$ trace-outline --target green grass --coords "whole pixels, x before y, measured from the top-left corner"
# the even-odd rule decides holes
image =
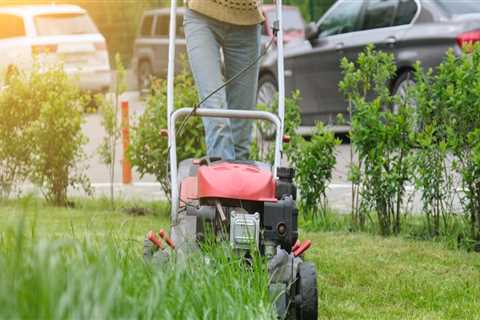
[[[236,258],[229,249],[221,247],[206,248],[207,260],[198,254],[190,257],[188,263],[182,265],[176,264],[152,265],[143,263],[143,237],[148,230],[168,226],[164,207],[157,205],[152,207],[160,210],[156,216],[130,217],[121,210],[115,211],[108,210],[107,202],[79,202],[74,209],[64,209],[45,206],[39,201],[28,199],[19,204],[7,203],[0,208],[1,225],[0,230],[0,319],[118,319],[272,319],[273,311],[268,294],[268,276],[261,259],[254,260],[254,269],[246,270],[243,262]]]
[[[440,243],[408,240],[400,238],[384,238],[363,233],[324,232],[322,233],[310,233],[305,235],[313,240],[314,245],[309,254],[310,259],[317,265],[319,276],[318,281],[320,288],[320,314],[322,319],[480,319],[480,255],[463,251],[450,250]]]
[[[19,201],[2,203],[0,209],[0,319],[67,319],[71,318],[90,319],[124,318],[133,319],[273,319],[267,291],[267,276],[260,259],[253,270],[248,270],[223,247],[207,249],[208,263],[202,256],[193,256],[187,265],[146,266],[142,259],[142,240],[147,230],[168,227],[168,214],[164,204],[142,203],[120,203],[117,210],[110,210],[107,200],[77,201],[74,209],[53,208],[36,199],[27,198]],[[301,238],[311,238],[314,244],[306,257],[317,265],[320,295],[319,312],[321,319],[480,319],[480,255],[460,250],[450,250],[445,243],[418,241],[401,238],[384,238],[364,233],[332,232],[307,232]],[[147,207],[150,214],[143,216],[130,216],[122,209],[133,206]]]

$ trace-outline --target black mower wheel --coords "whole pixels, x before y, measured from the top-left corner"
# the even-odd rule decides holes
[[[317,319],[318,315],[318,300],[317,277],[315,267],[312,263],[304,262],[299,265],[298,276],[296,302],[297,320],[312,320]]]

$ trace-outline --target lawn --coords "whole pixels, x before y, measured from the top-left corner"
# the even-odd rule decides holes
[[[4,203],[0,206],[0,301],[0,319],[28,318],[43,319],[85,318],[230,319],[268,319],[273,317],[267,292],[267,276],[259,261],[254,271],[247,271],[223,248],[211,248],[208,254],[212,257],[208,262],[201,257],[192,257],[191,263],[181,267],[177,265],[157,266],[145,265],[142,260],[142,240],[147,230],[168,227],[168,214],[164,205],[148,203],[120,203],[117,210],[110,210],[107,200],[77,201],[72,209],[52,208],[35,199],[24,199],[20,201]],[[450,250],[440,243],[424,242],[394,238],[385,239],[367,234],[340,232],[303,233],[302,238],[311,238],[314,244],[307,257],[317,264],[320,295],[319,312],[321,319],[480,319],[480,255],[463,251]],[[146,216],[129,215],[123,208],[146,207]]]

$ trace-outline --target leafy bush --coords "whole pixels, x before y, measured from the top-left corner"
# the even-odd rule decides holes
[[[104,128],[106,133],[98,149],[99,156],[103,163],[109,167],[110,179],[110,196],[112,207],[114,204],[114,190],[113,185],[115,176],[116,154],[116,147],[121,134],[121,123],[119,123],[119,113],[120,105],[119,96],[125,92],[127,88],[125,80],[126,76],[126,71],[122,64],[119,53],[115,57],[115,65],[116,79],[114,96],[112,101],[102,94],[100,94],[95,97],[96,101],[99,106],[100,113],[102,117],[102,125]]]
[[[161,78],[152,82],[152,93],[148,98],[145,112],[139,117],[138,122],[134,127],[132,131],[132,142],[129,149],[129,156],[133,166],[136,167],[141,175],[150,174],[154,175],[168,198],[170,194],[169,163],[168,158],[168,139],[161,136],[161,131],[167,128],[167,82]],[[206,155],[206,150],[204,139],[203,126],[200,118],[196,117],[191,117],[185,125],[183,131],[180,136],[177,136],[177,157],[179,161],[189,158],[196,158]],[[175,77],[175,108],[192,107],[196,104],[198,99],[193,79],[185,68],[181,73]]]
[[[10,79],[10,85],[1,93],[0,104],[1,114],[0,133],[2,137],[0,144],[0,154],[2,165],[2,178],[6,176],[9,180],[5,185],[22,181],[27,178],[41,188],[47,200],[57,205],[65,205],[67,201],[67,187],[81,185],[89,192],[89,182],[79,166],[79,162],[84,156],[82,147],[86,141],[81,129],[83,121],[82,111],[87,101],[76,86],[63,71],[63,66],[45,66],[35,65],[30,75],[21,73]]]
[[[284,144],[283,151],[291,163],[298,152],[299,143],[304,139],[297,134],[297,130],[301,123],[301,117],[299,108],[299,104],[301,100],[300,92],[297,90],[292,92],[291,96],[285,98],[285,105],[284,134],[290,138],[290,143]],[[253,140],[250,154],[252,159],[269,163],[273,163],[274,157],[274,148],[275,130],[273,125],[264,121],[256,121],[255,139]],[[258,110],[272,112],[277,114],[278,110],[278,94],[273,101],[271,109],[264,105],[260,104],[257,107]]]
[[[300,208],[306,218],[310,217],[314,219],[320,214],[322,218],[326,217],[328,207],[326,193],[328,186],[332,176],[332,171],[336,163],[335,148],[341,142],[335,138],[333,132],[329,131],[323,124],[319,123],[316,126],[315,131],[310,141],[304,141],[300,142],[300,147],[294,158],[293,164],[296,169],[296,175],[295,180],[299,188],[300,194]]]
[[[423,71],[417,63],[415,75],[416,84],[411,91],[416,103],[415,113],[417,130],[416,135],[417,150],[415,156],[415,183],[422,196],[423,211],[426,217],[427,234],[435,237],[448,230],[449,216],[453,211],[452,205],[454,196],[454,182],[451,172],[452,168],[448,163],[449,150],[448,145],[448,133],[449,113],[445,104],[438,101],[439,94],[443,95],[445,82],[433,82],[433,70]]]
[[[10,79],[9,87],[0,92],[0,196],[4,197],[8,197],[17,184],[23,182],[27,177],[32,160],[32,156],[31,152],[32,146],[31,134],[29,130],[29,126],[38,116],[38,109],[33,107],[31,101],[35,101],[40,92],[31,90],[30,82],[23,78],[16,76]]]
[[[44,195],[47,200],[57,205],[65,205],[67,201],[67,188],[70,186],[74,187],[80,185],[88,192],[90,192],[89,181],[79,165],[81,160],[85,157],[83,146],[87,141],[82,131],[82,125],[84,121],[82,116],[85,104],[89,103],[76,86],[63,70],[63,66],[58,65],[50,68],[43,72],[34,70],[29,79],[31,89],[37,96],[35,100],[24,101],[24,103],[31,103],[33,108],[38,108],[38,118],[33,121],[29,129],[32,142],[32,152],[33,158],[31,170],[29,177],[31,181],[45,190]]]
[[[290,138],[290,142],[283,145],[283,151],[289,161],[289,165],[296,169],[296,174],[295,181],[299,189],[300,195],[300,207],[305,219],[309,220],[320,215],[322,219],[326,218],[327,206],[326,191],[332,175],[332,170],[336,163],[335,152],[335,148],[339,141],[335,139],[334,134],[320,123],[318,123],[312,136],[310,141],[305,141],[303,137],[298,134],[297,131],[301,123],[301,116],[299,106],[301,99],[299,90],[293,92],[291,96],[286,98],[285,105],[284,134]],[[252,147],[252,154],[257,154],[257,160],[273,162],[273,156],[274,144],[270,142],[268,145],[268,152],[265,158],[264,148],[257,149],[256,139]],[[272,112],[277,112],[278,108],[278,98],[277,96],[272,105]],[[265,106],[259,105],[259,110],[265,110]]]
[[[464,208],[470,219],[471,233],[472,238],[480,241],[480,92],[480,47],[477,43],[476,47],[468,47],[458,58],[451,49],[445,59],[433,75],[432,71],[424,71],[419,68],[418,73],[417,99],[428,113],[428,117],[423,117],[421,121],[426,121],[424,132],[433,131],[432,136],[439,141],[435,143],[438,147],[437,153],[446,149],[453,154],[455,158],[453,167],[458,171],[462,178],[462,188]],[[439,185],[443,186],[449,181],[446,180]]]
[[[375,51],[373,46],[369,46],[365,52],[361,53],[355,63],[343,58],[342,65],[344,79],[339,85],[353,108],[352,117],[351,141],[359,159],[359,164],[353,166],[351,176],[354,183],[360,185],[361,206],[363,210],[376,212],[382,235],[400,232],[401,207],[405,192],[405,184],[411,178],[412,158],[411,154],[413,143],[413,111],[404,102],[391,96],[388,84],[397,72],[393,55]],[[396,114],[390,110],[393,104],[402,104]]]

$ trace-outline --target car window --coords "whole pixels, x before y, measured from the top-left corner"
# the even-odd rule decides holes
[[[345,0],[334,8],[322,21],[319,26],[320,30],[320,37],[324,37],[339,34],[351,32],[360,30],[359,25],[361,18],[361,14],[363,6],[363,1],[357,0]]]
[[[410,24],[415,16],[417,12],[418,8],[417,4],[415,0],[400,0],[398,6],[397,11],[393,25],[398,26],[396,25],[401,25]]]
[[[458,15],[474,13],[480,13],[480,1],[476,0],[454,0],[456,1],[448,0],[437,0],[438,4],[450,15]]]
[[[151,32],[153,23],[153,16],[149,15],[151,16],[145,16],[143,19],[141,29],[141,36],[151,36]]]
[[[160,15],[158,16],[157,16],[155,28],[155,33],[154,31],[155,36],[168,37],[169,35],[170,15]],[[183,16],[181,15],[177,15],[176,24],[176,28],[177,36],[182,37],[184,37],[183,24]]]
[[[365,14],[363,30],[367,30],[372,29],[389,27],[392,26],[394,19],[397,6],[399,0],[369,0],[368,3]]]
[[[43,36],[62,35],[87,34],[98,33],[96,26],[88,15],[83,13],[79,14],[76,13],[72,14],[68,13],[62,14],[44,14],[35,16],[34,19],[37,35]]]
[[[25,28],[23,18],[14,15],[6,14],[0,14],[0,39],[19,37],[25,36]]]

